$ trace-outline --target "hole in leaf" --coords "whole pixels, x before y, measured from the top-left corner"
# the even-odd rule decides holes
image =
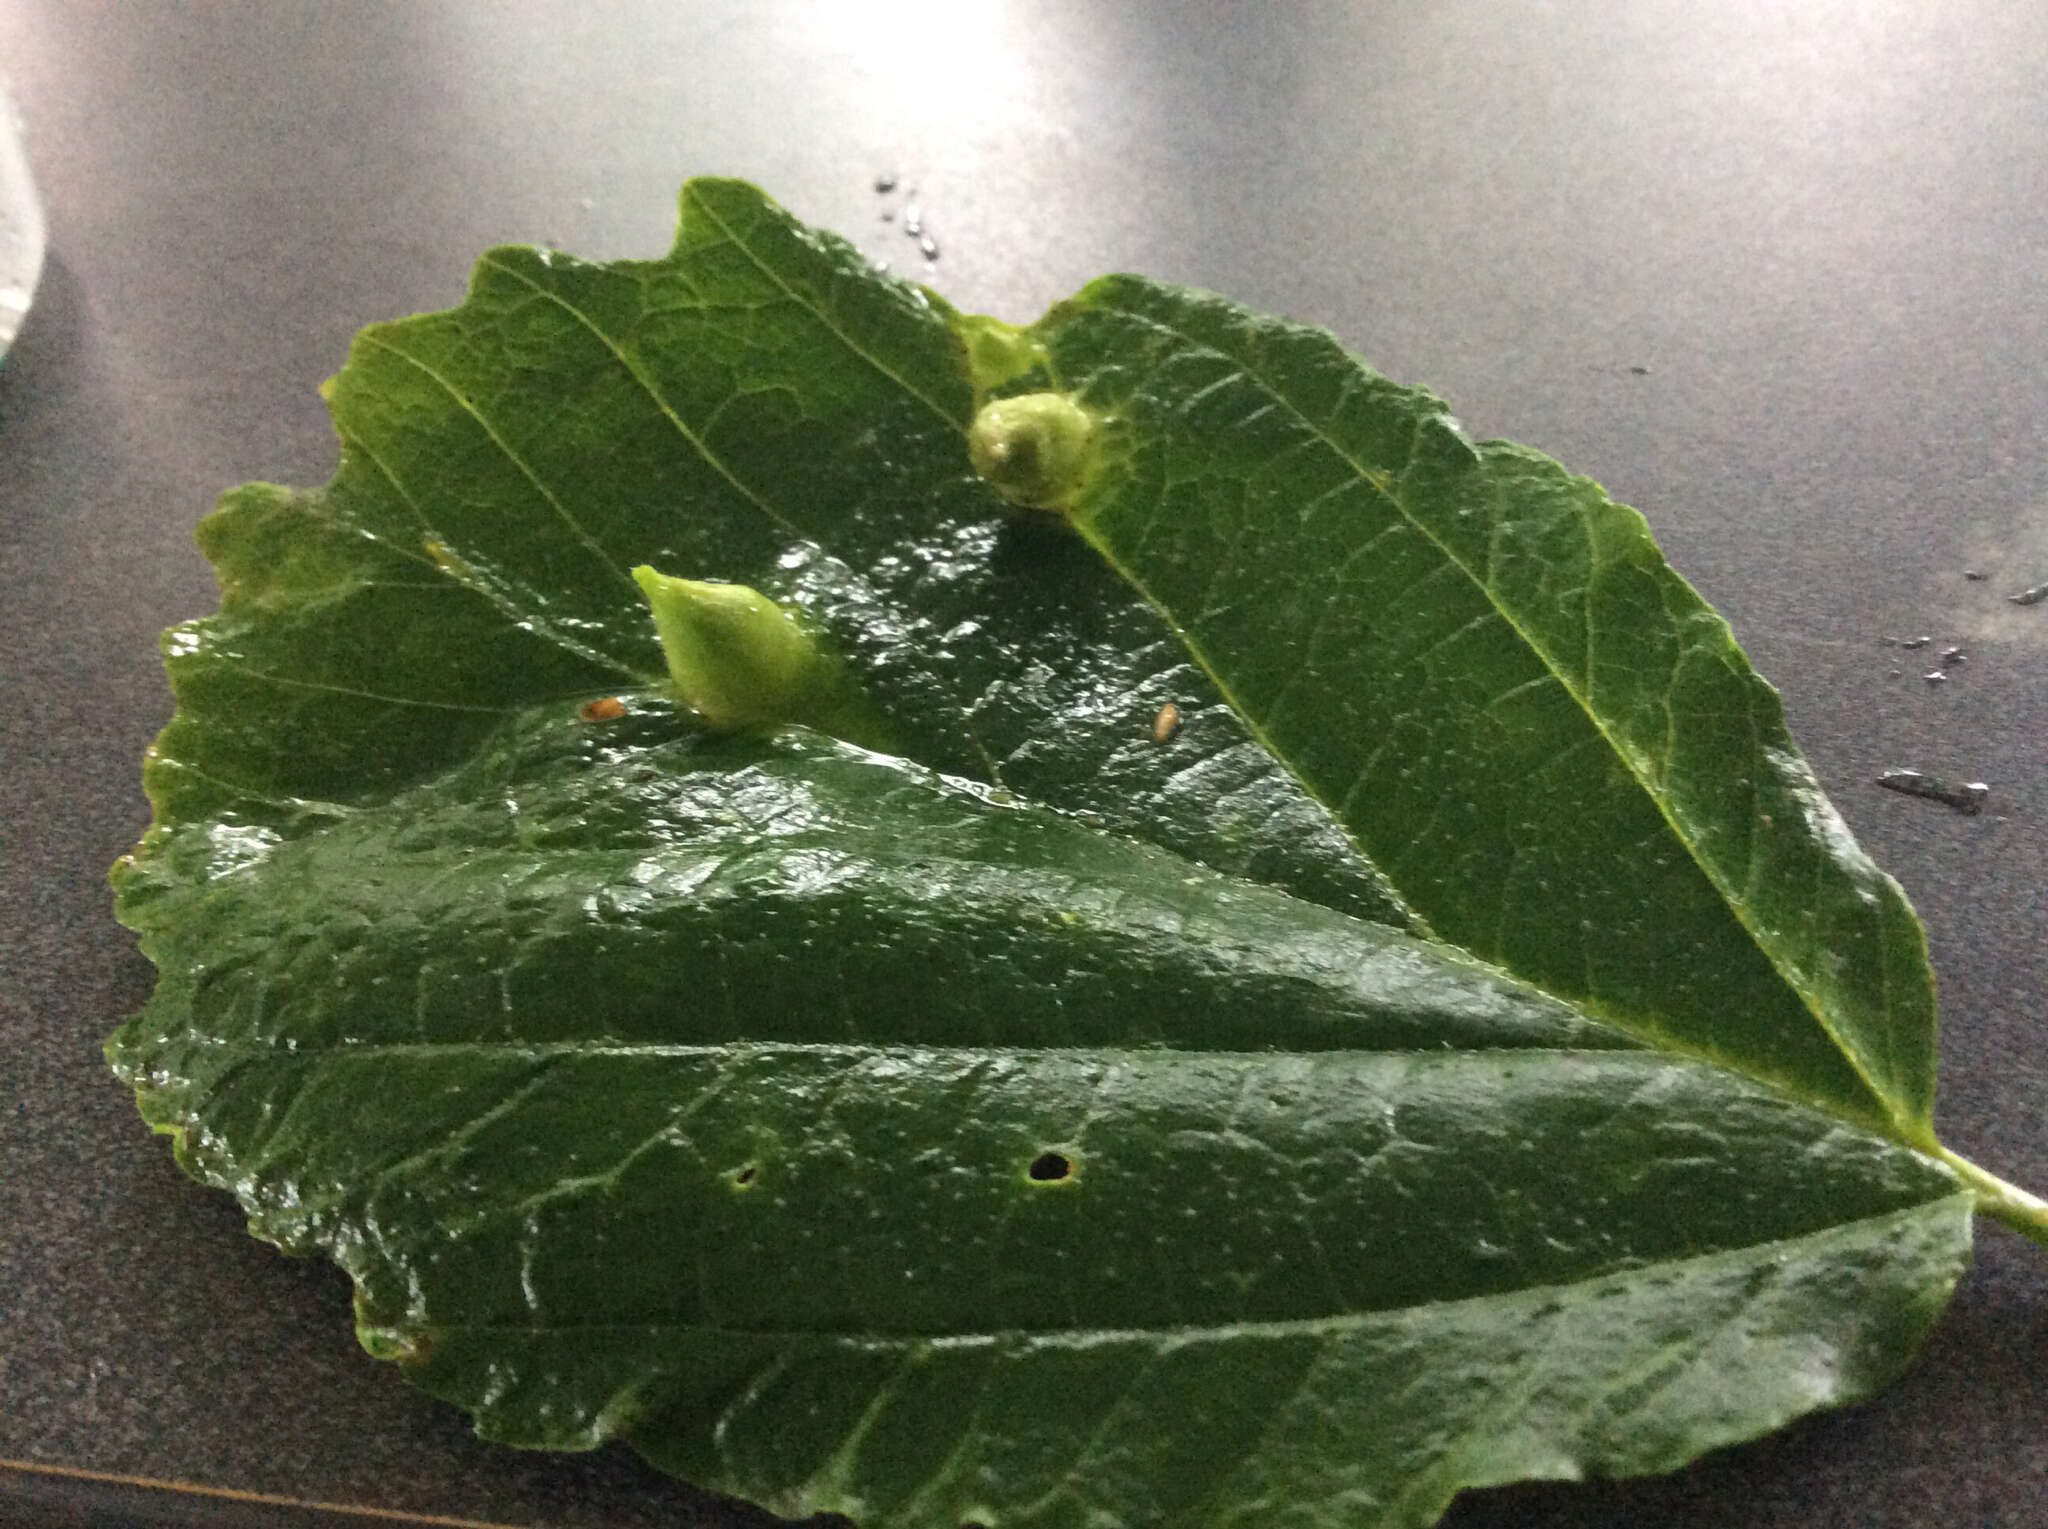
[[[759,1175],[758,1164],[748,1163],[729,1172],[726,1176],[728,1183],[736,1190],[746,1190],[755,1183]]]
[[[1040,1183],[1054,1183],[1068,1179],[1073,1173],[1073,1163],[1069,1157],[1057,1151],[1047,1151],[1042,1153],[1028,1165],[1027,1174],[1032,1181]]]

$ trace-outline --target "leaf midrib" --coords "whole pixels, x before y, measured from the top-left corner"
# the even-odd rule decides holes
[[[1414,1048],[1349,1046],[1279,1052],[1238,1048],[1211,1049],[1161,1045],[1127,1046],[1046,1044],[1029,1046],[960,1045],[908,1042],[879,1042],[867,1045],[832,1042],[751,1041],[718,1043],[487,1039],[436,1042],[346,1041],[278,1045],[185,1035],[177,1038],[202,1044],[215,1054],[319,1060],[333,1056],[512,1052],[547,1060],[559,1055],[713,1057],[735,1060],[786,1056],[843,1056],[853,1061],[882,1056],[929,1057],[967,1056],[1005,1058],[1047,1055],[1094,1057],[1120,1063],[1135,1055],[1148,1058],[1177,1056],[1271,1062],[1277,1059],[1311,1060],[1346,1056],[1395,1057],[1446,1066],[1480,1059],[1577,1058],[1605,1062],[1628,1057],[1659,1066],[1686,1059],[1648,1048],[1527,1045],[1451,1048],[1436,1044]]]
[[[1633,1268],[1592,1273],[1569,1281],[1531,1284],[1493,1293],[1316,1317],[1134,1327],[993,1328],[935,1335],[797,1328],[742,1328],[681,1321],[601,1322],[422,1322],[417,1331],[447,1333],[490,1333],[693,1332],[751,1338],[866,1344],[885,1349],[914,1344],[937,1350],[1057,1340],[1078,1345],[1124,1342],[1223,1341],[1246,1337],[1340,1334],[1364,1324],[1420,1313],[1500,1304],[1539,1303],[1553,1295],[1675,1268],[1706,1269],[1840,1238],[1851,1231],[1910,1221],[1956,1204],[1974,1206],[1972,1191],[1962,1188],[1895,1210],[1833,1223],[1807,1232],[1641,1264]],[[377,1330],[408,1331],[406,1323],[366,1323]]]

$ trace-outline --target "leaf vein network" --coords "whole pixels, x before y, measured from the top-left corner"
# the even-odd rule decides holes
[[[1592,710],[1587,697],[1541,645],[1537,644],[1510,612],[1500,612],[1530,653],[1555,675],[1584,714],[1586,721],[1633,777],[1638,788],[1670,826],[1673,838],[1683,847],[1730,914],[1780,977],[1788,979],[1798,974],[1766,944],[1746,903],[1724,876],[1706,861],[1701,846],[1680,825],[1668,804]],[[1335,438],[1249,363],[1227,355],[1213,344],[1154,316],[1119,307],[1113,309],[1120,317],[1191,347],[1235,361],[1244,377],[1281,403],[1351,468],[1386,497],[1391,506],[1481,593],[1496,609],[1500,609],[1483,577],[1468,567],[1411,511],[1398,490],[1380,489],[1372,474]],[[1802,984],[1788,980],[1787,985],[1799,1003],[1822,1029],[1870,1094],[1877,1107],[1897,1124],[1904,1135],[1912,1135],[1888,1091],[1878,1084],[1855,1049],[1844,1044],[1833,1016],[1822,1009]],[[1231,695],[1200,646],[1176,621],[1175,630],[1226,695]],[[1134,571],[1118,562],[1119,571],[1155,605],[1167,614]],[[1478,449],[1464,443],[1477,464],[1485,461]],[[1252,715],[1234,695],[1231,702],[1248,718]],[[1454,429],[1447,420],[1439,420],[1439,429]],[[1318,795],[1306,780],[1303,788]]]
[[[473,419],[510,465],[526,479],[579,541],[617,580],[633,587],[631,579],[532,467],[495,428],[472,400],[431,365],[393,343],[375,330],[365,332],[359,342],[381,350],[423,373]]]

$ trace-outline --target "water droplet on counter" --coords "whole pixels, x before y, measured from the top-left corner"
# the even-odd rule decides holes
[[[1952,646],[1943,650],[1940,656],[1940,662],[1943,668],[1949,668],[1967,662],[1967,654],[1960,647]]]
[[[2008,596],[2009,602],[2016,605],[2029,606],[2048,600],[2048,583],[2042,583]]]
[[[1958,783],[1910,769],[1895,768],[1886,770],[1875,780],[1877,785],[1903,794],[1941,802],[1966,815],[1978,815],[1989,790],[1988,785],[1982,782]]]
[[[894,221],[895,216],[894,209],[887,207],[883,207],[879,213],[879,220],[886,222]]]
[[[1930,685],[1945,683],[1949,676],[1941,670],[1937,669],[1925,672],[1922,677]]]
[[[920,251],[926,261],[934,263],[939,259],[939,245],[928,235],[920,237],[918,243]]]
[[[1630,374],[1638,376],[1645,376],[1650,374],[1651,370],[1648,366],[1640,365],[1631,365],[1629,368]]]
[[[923,225],[921,209],[916,203],[905,206],[902,225],[905,236],[915,238],[923,232]]]
[[[1911,638],[1894,638],[1888,637],[1883,640],[1886,644],[1910,650],[1925,647],[1931,643],[1931,637],[1927,635],[1921,635]]]
[[[876,194],[886,194],[896,189],[899,182],[898,176],[894,173],[885,171],[876,174],[873,184]]]
[[[1974,569],[1965,569],[1962,577],[1969,581],[1978,582],[1985,581],[1989,576],[1985,573]]]

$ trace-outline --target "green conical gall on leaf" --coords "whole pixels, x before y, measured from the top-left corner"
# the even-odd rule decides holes
[[[967,440],[974,470],[1008,501],[1024,507],[1062,509],[1074,503],[1086,479],[1098,433],[1096,417],[1064,394],[1033,393],[992,401],[977,413]]]
[[[650,605],[669,671],[683,700],[717,730],[732,730],[752,725],[805,720],[817,685],[822,659],[815,642],[782,607],[749,586],[687,580],[665,575],[643,564],[631,570]]]

